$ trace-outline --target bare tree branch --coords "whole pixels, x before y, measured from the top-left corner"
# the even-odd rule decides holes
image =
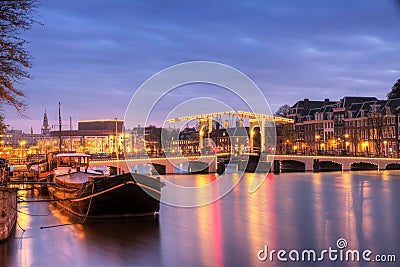
[[[2,0],[0,3],[0,86],[0,104],[5,104],[15,107],[17,111],[20,115],[25,115],[26,104],[21,98],[25,97],[24,92],[16,85],[20,85],[23,80],[31,78],[28,69],[32,67],[31,61],[32,57],[25,47],[27,41],[20,37],[21,32],[29,30],[36,21],[32,18],[38,3],[38,0]]]

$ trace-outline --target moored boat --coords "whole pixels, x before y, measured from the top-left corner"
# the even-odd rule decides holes
[[[34,189],[37,189],[40,195],[47,195],[48,193],[47,189],[47,185],[50,181],[53,174],[53,170],[56,166],[56,157],[54,152],[50,152],[46,156],[36,157],[36,161],[31,161],[26,164],[28,172],[31,176],[35,177],[33,182],[37,182]]]
[[[7,240],[12,230],[15,226],[17,218],[17,189],[0,186],[0,242]]]
[[[50,197],[58,207],[80,217],[87,218],[113,218],[152,215],[159,211],[161,194],[162,183],[158,179],[151,177],[138,174],[129,173],[110,175],[107,168],[89,168],[90,155],[75,153],[63,153],[57,155],[57,167],[54,171],[54,176],[53,183],[48,185],[48,192]]]

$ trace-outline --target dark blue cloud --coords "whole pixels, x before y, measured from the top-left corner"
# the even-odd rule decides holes
[[[35,78],[26,82],[23,88],[27,91],[33,125],[38,129],[45,106],[54,113],[58,100],[62,101],[64,113],[76,119],[86,119],[122,117],[131,96],[137,87],[154,73],[174,64],[194,60],[208,60],[221,62],[239,69],[251,77],[265,93],[273,109],[285,103],[291,104],[305,97],[313,99],[338,99],[345,95],[371,95],[383,98],[394,82],[400,75],[400,53],[399,49],[400,7],[396,1],[361,1],[329,0],[321,2],[312,0],[234,1],[155,1],[101,0],[70,1],[66,0],[44,0],[38,11],[38,18],[44,25],[37,25],[25,35],[31,41],[29,48],[35,58],[32,73]],[[16,112],[6,107],[8,120],[12,123]],[[16,128],[29,126],[15,123]]]

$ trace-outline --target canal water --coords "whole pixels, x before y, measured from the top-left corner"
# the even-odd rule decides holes
[[[248,189],[253,174],[246,174],[229,194],[214,203],[197,208],[179,208],[163,204],[158,217],[102,222],[88,222],[84,225],[76,224],[79,220],[66,215],[48,203],[19,203],[18,227],[9,242],[0,244],[0,266],[270,266],[400,266],[400,172],[381,171],[377,172],[313,173],[288,173],[277,175],[269,174],[260,188],[255,193],[249,193]],[[329,248],[338,250],[338,239],[348,246],[340,244],[342,253],[348,250],[372,250],[371,260],[375,255],[396,255],[397,263],[373,263],[339,260],[331,261],[326,253],[323,262],[281,262],[274,253],[272,259],[259,260],[272,250],[285,250],[287,259],[289,251],[297,251],[301,254],[305,250],[314,250],[318,253]],[[179,184],[192,185],[205,184],[215,179],[215,175],[178,175],[168,177]],[[20,191],[20,198],[36,200],[37,196],[28,191]],[[223,179],[238,179],[233,173]]]

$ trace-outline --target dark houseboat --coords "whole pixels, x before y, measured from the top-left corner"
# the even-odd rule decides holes
[[[109,168],[89,168],[90,155],[75,153],[64,153],[57,155],[57,167],[54,171],[54,176],[53,183],[48,185],[48,190],[50,197],[60,209],[65,210],[77,216],[85,218],[113,218],[152,215],[159,211],[162,184],[158,179],[143,175],[130,173],[118,174],[110,173]]]

